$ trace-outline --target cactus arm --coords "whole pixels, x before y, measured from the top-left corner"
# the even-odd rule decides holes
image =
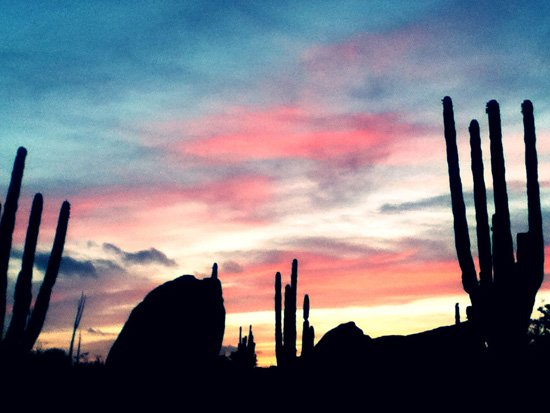
[[[284,309],[283,332],[283,358],[285,365],[290,359],[290,352],[289,348],[291,344],[291,305],[291,286],[287,283],[284,290]]]
[[[457,253],[458,262],[462,272],[462,281],[464,289],[471,297],[475,295],[478,285],[476,270],[472,256],[463,193],[460,173],[454,116],[451,97],[444,97],[443,102],[444,132],[446,143],[449,178],[453,216],[454,220],[455,245]]]
[[[544,243],[542,225],[542,218],[538,177],[538,165],[536,147],[536,138],[532,103],[528,101],[523,101],[522,108],[524,125],[525,157],[527,184],[528,221],[529,229],[528,233],[521,233],[517,235],[517,263],[519,275],[518,283],[524,291],[524,310],[522,314],[523,318],[520,322],[524,330],[528,326],[535,300],[536,294],[542,283],[544,276]]]
[[[474,200],[476,215],[476,229],[478,244],[478,251],[480,271],[479,270],[480,288],[485,291],[489,289],[492,283],[492,260],[491,243],[487,205],[486,187],[484,177],[484,169],[483,165],[479,124],[476,120],[472,120],[469,129],[470,135],[471,157],[473,181]]]
[[[303,312],[303,316],[304,320],[308,320],[309,318],[310,302],[308,293],[307,295],[306,293],[304,297]]]
[[[542,241],[542,220],[540,198],[540,193],[538,179],[538,164],[536,146],[536,138],[532,103],[527,100],[523,102],[522,107],[524,126],[525,156],[527,183],[528,207],[529,231],[533,233],[537,232],[541,239],[538,241]]]
[[[296,327],[297,293],[298,262],[295,258],[292,263],[291,278],[291,283],[286,285],[284,291],[284,319],[282,323],[282,334],[281,331],[281,303],[282,299],[281,292],[281,276],[279,272],[276,273],[275,290],[276,334],[276,350],[277,362],[280,366],[292,363],[296,356],[296,352],[297,331]]]
[[[296,350],[297,328],[296,324],[297,296],[297,290],[298,268],[298,263],[295,258],[292,263],[291,280],[291,297],[290,304],[291,302],[290,313],[290,333],[291,333],[290,337],[289,350],[292,358],[296,356]]]
[[[15,227],[15,222],[24,168],[27,152],[25,148],[20,147],[17,153],[13,168],[3,213],[0,223],[0,339],[3,331],[6,309],[7,274],[11,249],[13,232]]]
[[[298,268],[298,262],[295,258],[292,263],[291,278],[291,286],[293,290],[293,294],[295,294],[297,298],[297,288]]]
[[[528,218],[529,232],[532,243],[532,252],[535,262],[537,275],[533,281],[533,285],[537,290],[543,281],[544,271],[544,244],[539,184],[538,179],[538,164],[536,146],[536,137],[533,110],[533,106],[531,102],[527,100],[522,103],[524,123],[525,157],[527,184]]]
[[[32,298],[32,275],[35,255],[43,206],[43,199],[42,195],[38,193],[34,198],[30,214],[25,243],[21,270],[17,279],[15,288],[13,313],[9,328],[6,335],[6,342],[10,342],[14,339],[16,343],[20,343],[26,324],[30,309]]]
[[[30,351],[39,335],[44,323],[49,305],[52,290],[57,278],[61,261],[67,231],[70,212],[70,206],[69,202],[65,201],[62,206],[60,212],[53,245],[47,269],[30,319],[26,331],[26,350]]]
[[[295,258],[292,263],[291,278],[291,283],[289,287],[288,312],[288,316],[289,320],[288,325],[288,330],[285,331],[285,346],[287,346],[288,355],[293,360],[296,356],[296,346],[297,334],[296,321],[297,299],[297,289],[298,267],[298,263]],[[287,302],[285,302],[285,310],[286,312]]]
[[[254,338],[252,330],[252,325],[250,325],[249,328],[248,343],[248,347],[251,353],[253,354],[255,351],[255,345]]]
[[[304,322],[303,320],[302,341],[302,349],[301,356],[303,357],[308,355],[313,349],[313,339],[312,335],[313,327],[309,323],[309,319],[310,303],[308,294],[305,294],[304,299],[303,310],[303,314]]]
[[[491,312],[495,310],[492,307],[492,289],[493,279],[491,238],[487,208],[487,198],[484,174],[479,123],[475,120],[472,120],[469,126],[471,154],[471,166],[473,181],[474,202],[476,214],[476,229],[479,263],[479,284],[480,282],[479,294],[476,298],[476,316],[481,326],[482,337],[484,341],[489,341],[493,332],[490,325]]]
[[[282,330],[282,294],[281,290],[282,288],[281,275],[278,271],[275,278],[275,350],[277,362],[278,364],[282,364],[282,356],[283,341]]]
[[[307,294],[304,296],[303,309],[303,316],[302,339],[302,346],[301,355],[304,356],[308,351],[308,344],[309,322],[309,297]]]
[[[492,100],[487,103],[487,107],[486,111],[488,115],[491,158],[491,166],[493,178],[493,182],[495,213],[493,217],[493,262],[495,283],[504,282],[509,281],[498,278],[509,273],[510,268],[514,265],[514,254],[509,212],[507,191],[505,177],[505,165],[503,151],[500,112],[498,102]]]

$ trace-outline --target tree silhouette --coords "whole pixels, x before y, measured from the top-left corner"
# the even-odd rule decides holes
[[[538,312],[542,314],[541,316],[532,320],[529,329],[529,340],[532,352],[535,357],[548,359],[550,356],[550,304],[547,304],[538,308]]]

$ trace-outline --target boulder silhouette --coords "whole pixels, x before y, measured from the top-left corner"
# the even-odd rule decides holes
[[[113,344],[106,360],[106,365],[117,370],[130,371],[140,370],[177,371],[204,369],[216,361],[220,352],[225,328],[225,310],[223,300],[221,283],[217,277],[217,267],[215,264],[211,278],[198,279],[191,275],[184,275],[161,285],[153,290],[134,308],[116,340]]]
[[[319,364],[328,367],[339,367],[344,368],[355,365],[363,359],[368,350],[370,341],[372,341],[371,337],[364,334],[362,330],[356,326],[355,322],[349,322],[340,325],[329,331],[324,335],[314,347],[311,357],[311,363]]]
[[[383,336],[373,339],[369,350],[376,360],[382,359],[391,360],[395,363],[404,364],[433,364],[456,362],[462,363],[467,360],[478,359],[484,356],[485,345],[480,341],[478,332],[472,323],[467,321],[449,326],[445,326],[422,332],[408,335]]]
[[[351,321],[340,325],[327,332],[315,346],[310,363],[330,369],[347,370],[360,370],[365,368],[383,370],[393,367],[437,365],[441,363],[448,365],[454,363],[461,363],[465,360],[483,357],[484,348],[474,327],[470,322],[466,322],[409,335],[402,335],[384,336],[373,338],[367,335]]]

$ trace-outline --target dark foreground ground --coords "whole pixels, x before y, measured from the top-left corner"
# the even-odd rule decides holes
[[[3,370],[0,396],[4,412],[49,410],[62,411],[170,411],[217,411],[224,408],[237,408],[246,411],[340,411],[406,411],[420,408],[445,412],[462,410],[492,412],[502,408],[524,412],[548,410],[550,389],[549,363],[545,361],[527,361],[512,363],[477,361],[418,360],[399,364],[380,361],[367,366],[300,366],[292,369],[270,368],[242,369],[228,363],[199,371],[140,371],[139,366],[132,372],[114,372],[102,365],[58,366],[23,366]]]

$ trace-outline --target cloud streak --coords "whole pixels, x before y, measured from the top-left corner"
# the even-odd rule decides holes
[[[159,264],[166,267],[175,267],[177,264],[175,260],[169,258],[162,252],[154,248],[152,248],[135,252],[126,252],[115,245],[110,243],[104,243],[102,248],[106,251],[113,252],[122,259],[125,264],[136,265]]]
[[[307,159],[319,161],[331,161],[342,168],[376,163],[385,158],[391,143],[401,139],[422,134],[424,127],[407,123],[397,113],[367,113],[333,114],[297,107],[283,106],[264,111],[258,111],[253,108],[239,107],[232,108],[227,112],[194,121],[186,125],[176,125],[170,126],[179,130],[182,137],[190,136],[177,147],[183,154],[198,156],[215,163],[240,162],[251,160],[282,159]]]
[[[450,195],[441,195],[439,196],[433,197],[416,201],[393,204],[387,203],[383,204],[380,208],[380,212],[383,213],[395,214],[409,211],[422,210],[432,210],[435,208],[445,208],[449,207],[450,203]]]

